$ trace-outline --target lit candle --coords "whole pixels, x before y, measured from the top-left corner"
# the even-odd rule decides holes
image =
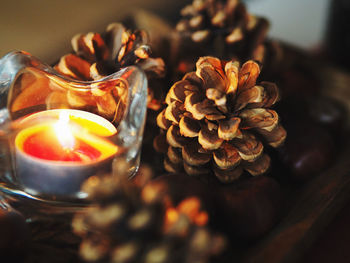
[[[106,138],[116,133],[116,129],[110,122],[103,118],[92,113],[76,110],[59,109],[61,110],[49,110],[33,114],[20,121],[23,125],[34,122],[34,124],[23,129],[17,134],[15,139],[16,159],[16,167],[17,175],[25,191],[37,196],[50,196],[54,198],[57,196],[72,197],[79,197],[81,185],[86,178],[99,172],[106,171],[111,168],[111,162],[114,156],[120,152],[119,148]],[[39,119],[41,123],[37,123]]]

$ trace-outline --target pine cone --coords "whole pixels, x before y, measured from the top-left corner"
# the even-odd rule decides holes
[[[148,37],[146,32],[141,30],[130,31],[126,29],[122,24],[114,23],[108,26],[105,33],[101,35],[98,33],[78,34],[72,38],[72,45],[74,53],[63,56],[55,67],[58,72],[69,77],[80,80],[97,80],[103,77],[118,71],[123,68],[132,65],[139,65],[145,72],[149,79],[163,77],[165,72],[165,64],[161,58],[150,58],[151,49],[148,43]],[[160,102],[154,99],[154,95],[155,91],[149,90],[148,106],[156,110],[160,108]]]
[[[164,163],[167,171],[172,172],[177,171],[183,167],[188,174],[192,175],[208,173],[212,169],[221,182],[231,182],[240,177],[244,170],[254,176],[265,173],[270,165],[270,157],[264,153],[264,144],[274,147],[280,146],[286,138],[286,132],[280,124],[277,112],[269,108],[275,104],[279,98],[278,87],[273,83],[267,82],[255,83],[260,73],[260,65],[253,61],[248,61],[240,67],[237,61],[225,62],[213,57],[201,57],[196,64],[196,72],[190,72],[172,86],[166,98],[167,107],[157,116],[157,123],[160,128],[167,132],[155,139],[156,149],[162,149],[163,146],[157,143],[162,141],[162,136],[166,136],[166,140],[169,145]]]
[[[128,180],[119,180],[109,175],[104,177],[90,177],[83,186],[83,190],[87,192],[90,198],[95,201],[95,206],[90,207],[85,213],[76,214],[73,220],[73,230],[83,238],[80,248],[80,254],[85,261],[92,262],[121,262],[136,263],[143,262],[148,263],[197,262],[201,263],[207,262],[212,255],[218,253],[224,243],[222,237],[211,234],[205,226],[208,220],[208,214],[201,209],[201,204],[198,198],[193,197],[184,200],[176,207],[172,206],[171,202],[164,189],[164,185],[157,183],[147,185],[143,188]]]
[[[236,58],[242,61],[249,59],[255,59],[254,54],[257,48],[263,44],[269,25],[267,20],[248,13],[244,4],[237,0],[193,0],[192,4],[185,7],[181,12],[182,18],[177,25],[176,29],[185,39],[190,38],[192,42],[199,44],[199,46],[207,50],[206,54],[214,54],[224,59],[229,59]]]

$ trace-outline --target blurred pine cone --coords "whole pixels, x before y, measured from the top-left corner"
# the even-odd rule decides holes
[[[60,61],[53,67],[60,73],[71,78],[79,80],[97,80],[103,77],[118,71],[123,68],[133,65],[137,65],[143,69],[147,75],[149,79],[160,78],[164,76],[165,72],[165,64],[161,58],[150,58],[151,50],[147,34],[145,31],[139,30],[132,31],[125,28],[122,24],[114,23],[108,25],[105,32],[101,35],[98,33],[78,34],[72,38],[73,53],[62,56]],[[149,91],[148,106],[153,109],[158,110],[160,107],[160,102],[155,99],[153,94],[158,92],[150,87]],[[156,90],[158,87],[154,87]]]
[[[166,98],[167,107],[157,116],[157,124],[163,131],[161,135],[156,138],[154,143],[156,148],[164,151],[164,136],[169,145],[164,163],[167,171],[174,172],[184,168],[187,173],[191,175],[204,174],[213,169],[220,182],[231,182],[240,177],[244,170],[254,176],[265,173],[270,165],[270,157],[264,153],[264,144],[274,147],[280,146],[286,138],[286,132],[279,122],[278,113],[269,108],[276,103],[279,98],[279,92],[277,87],[274,83],[266,82],[256,83],[260,70],[259,64],[251,60],[246,62],[240,67],[239,62],[235,61],[225,62],[213,57],[201,57],[196,64],[196,72],[190,72],[172,86]]]
[[[207,49],[207,54],[214,54],[224,59],[231,59],[235,58],[244,61],[248,59],[257,59],[253,56],[257,54],[257,49],[261,49],[267,33],[269,25],[267,20],[263,18],[255,16],[247,12],[245,5],[238,0],[193,0],[192,4],[183,8],[181,12],[182,18],[177,24],[176,29],[184,39],[189,39],[201,47]]]
[[[196,262],[200,263],[208,262],[210,257],[219,252],[225,243],[223,238],[210,233],[206,226],[208,219],[207,213],[201,209],[201,204],[198,198],[194,197],[183,200],[180,204],[173,207],[164,187],[161,183],[148,184],[143,188],[131,181],[121,178],[118,173],[118,179],[110,175],[102,177],[90,177],[85,183],[82,188],[93,202],[94,206],[90,207],[83,213],[76,214],[72,223],[74,232],[81,236],[83,240],[80,246],[80,254],[83,259],[89,262],[100,262],[137,263],[141,262],[150,263],[175,263],[180,262],[189,263]]]

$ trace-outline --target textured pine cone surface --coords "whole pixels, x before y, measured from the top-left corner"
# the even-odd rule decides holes
[[[219,0],[194,0],[191,4],[185,7],[181,10],[182,19],[176,24],[176,29],[184,39],[189,39],[195,44],[199,44],[208,51],[208,45],[211,50],[207,54],[215,53],[215,55],[224,58],[228,57],[231,59],[234,57],[243,60],[255,58],[254,56],[261,57],[264,47],[264,42],[269,25],[267,20],[263,18],[255,16],[247,12],[245,5],[238,0],[229,0],[225,1]]]
[[[80,255],[87,262],[182,262],[208,262],[210,258],[221,250],[225,242],[222,237],[211,233],[207,227],[208,215],[202,208],[198,198],[192,197],[185,199],[177,205],[173,205],[163,185],[159,183],[146,185],[142,187],[133,181],[119,180],[109,175],[104,177],[92,177],[86,181],[83,187],[95,204],[84,213],[76,214],[72,223],[74,232],[82,237],[83,241],[80,246]]]
[[[283,143],[286,137],[286,132],[279,122],[279,117],[276,111],[269,109],[279,100],[279,92],[277,87],[274,83],[266,82],[257,83],[257,79],[260,73],[260,65],[253,61],[248,61],[241,66],[237,61],[225,62],[213,57],[201,57],[196,64],[196,72],[190,72],[172,86],[166,98],[167,107],[157,116],[157,123],[163,132],[154,140],[155,148],[166,153],[164,164],[166,171],[175,172],[184,168],[187,173],[191,175],[203,174],[213,171],[219,180],[223,182],[232,182],[241,176],[245,171],[254,176],[265,173],[270,165],[270,157],[264,152],[264,146],[278,147]],[[165,141],[169,146],[164,145]]]
[[[106,31],[102,34],[92,32],[85,34],[78,34],[72,38],[72,42],[73,52],[69,54],[62,56],[58,63],[53,67],[60,73],[73,79],[89,81],[100,79],[121,69],[132,65],[136,65],[143,69],[147,75],[149,79],[155,79],[163,77],[165,73],[165,66],[164,61],[160,58],[151,58],[151,50],[147,33],[142,30],[129,30],[119,23],[113,23],[107,26]],[[160,106],[160,102],[153,95],[159,91],[149,88],[148,107],[157,111]]]

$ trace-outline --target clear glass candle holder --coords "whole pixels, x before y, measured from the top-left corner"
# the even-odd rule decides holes
[[[136,67],[129,67],[96,81],[77,81],[61,76],[49,66],[25,52],[16,51],[8,54],[0,59],[0,190],[5,197],[23,202],[48,211],[59,211],[81,206],[85,204],[87,195],[81,189],[82,184],[88,177],[108,173],[113,175],[113,168],[121,163],[129,176],[133,176],[139,167],[141,145],[146,114],[147,80],[143,71]]]

